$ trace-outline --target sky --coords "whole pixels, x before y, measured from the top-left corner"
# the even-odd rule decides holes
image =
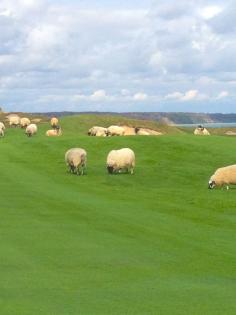
[[[116,0],[0,0],[0,106],[6,111],[45,112],[52,111],[93,111],[138,112],[142,111],[157,112],[220,112],[225,113],[236,112],[236,9],[235,0]]]

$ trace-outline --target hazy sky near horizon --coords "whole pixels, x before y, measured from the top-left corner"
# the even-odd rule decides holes
[[[234,0],[119,0],[0,0],[0,106],[7,111],[117,111],[177,111],[200,112],[236,112],[236,6]]]

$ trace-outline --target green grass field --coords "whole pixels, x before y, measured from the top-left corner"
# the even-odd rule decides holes
[[[236,189],[226,190],[207,190],[209,176],[220,166],[236,163],[235,139],[220,136],[200,137],[184,134],[147,137],[138,136],[105,138],[89,137],[82,134],[78,118],[65,117],[62,123],[64,134],[59,138],[48,138],[44,136],[47,126],[43,124],[35,137],[27,138],[19,128],[7,130],[5,138],[0,139],[0,236],[0,314],[7,315],[97,315],[165,315],[236,314]],[[130,147],[136,154],[136,165],[135,175],[108,175],[105,168],[106,156],[112,148]],[[84,147],[88,153],[87,176],[80,177],[68,174],[64,160],[64,152],[71,147]]]

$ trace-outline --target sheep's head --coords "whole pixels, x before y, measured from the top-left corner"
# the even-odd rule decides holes
[[[107,169],[109,174],[112,174],[114,169],[113,166],[109,165],[107,165]]]
[[[216,185],[215,181],[214,180],[210,180],[208,184],[208,188],[211,189],[213,189]]]

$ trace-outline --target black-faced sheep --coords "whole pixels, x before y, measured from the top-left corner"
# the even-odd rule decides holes
[[[215,172],[211,177],[208,183],[208,187],[209,189],[213,189],[215,187],[222,187],[226,186],[228,190],[230,184],[236,184],[236,165],[229,165],[231,166],[221,167],[223,168],[218,168]]]
[[[25,132],[25,134],[29,137],[30,137],[36,134],[37,132],[37,125],[35,124],[31,124],[27,126]]]

